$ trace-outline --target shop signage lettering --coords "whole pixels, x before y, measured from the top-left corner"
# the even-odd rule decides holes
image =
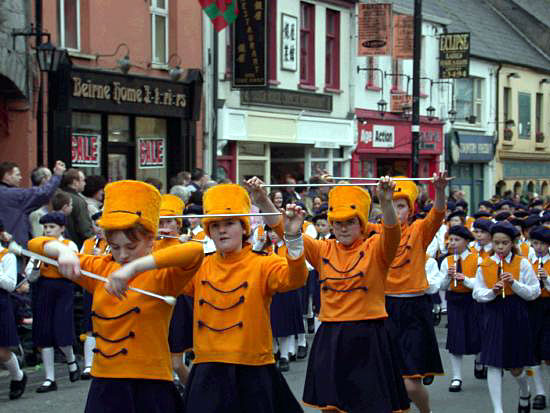
[[[100,167],[100,156],[101,136],[97,134],[87,134],[73,133],[71,139],[71,165],[74,167]]]
[[[390,51],[391,21],[392,5],[388,3],[384,4],[372,4],[360,3],[359,8],[358,39],[358,56],[388,55]]]
[[[275,106],[280,107],[302,109],[308,109],[316,111],[328,112],[332,112],[332,96],[328,95],[287,90],[277,89],[252,89],[248,90],[242,90],[240,94],[241,104],[247,105]]]
[[[440,79],[444,79],[465,78],[469,77],[470,45],[470,33],[450,33],[439,36],[439,75]]]
[[[413,16],[407,15],[393,15],[393,46],[392,59],[412,59],[413,55],[414,21]]]
[[[166,89],[145,84],[140,87],[131,87],[124,85],[120,82],[115,81],[108,83],[101,83],[83,79],[77,76],[72,77],[73,83],[72,96],[76,98],[83,98],[97,100],[107,100],[112,101],[118,104],[130,103],[159,105],[185,108],[187,104],[187,99],[186,94],[178,92],[168,88]]]
[[[435,130],[421,130],[420,135],[419,150],[432,150],[436,148],[436,143],[440,141],[440,135],[439,131]]]
[[[163,138],[151,137],[153,138],[138,138],[139,162],[139,169],[161,168],[165,168],[165,139]]]
[[[404,110],[406,107],[409,111],[412,107],[412,97],[413,96],[401,93],[396,94],[390,94],[390,111],[396,113],[405,111]]]
[[[373,125],[373,142],[372,146],[378,148],[393,148],[395,143],[395,134],[393,126],[379,125]]]

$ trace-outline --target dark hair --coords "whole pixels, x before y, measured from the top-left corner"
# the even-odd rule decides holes
[[[191,180],[194,181],[198,181],[203,178],[205,174],[204,170],[199,168],[196,168],[192,171],[191,176]]]
[[[140,224],[133,225],[133,227],[121,230],[105,230],[105,237],[108,243],[111,243],[110,239],[113,235],[115,231],[122,231],[123,233],[130,241],[135,242],[146,239],[152,239],[155,235]]]
[[[189,198],[188,203],[202,206],[203,191],[197,190],[192,192]]]
[[[5,161],[0,163],[0,180],[2,180],[7,173],[11,173],[14,168],[19,167],[17,163],[9,161]]]
[[[32,185],[35,186],[39,186],[41,183],[43,179],[47,177],[47,173],[44,172],[49,169],[48,168],[44,166],[38,166],[31,171],[31,175],[30,176]]]
[[[84,189],[82,195],[86,197],[92,197],[98,192],[103,189],[106,184],[106,180],[103,176],[95,175],[91,175],[86,178],[86,184]]]
[[[60,211],[64,206],[69,204],[71,201],[71,195],[68,193],[62,190],[57,189],[50,201],[51,205],[53,211]]]
[[[80,180],[80,170],[75,168],[70,168],[64,173],[62,178],[61,185],[59,185],[63,188],[67,188],[70,185],[76,180]]]
[[[156,187],[161,193],[163,185],[162,183],[163,182],[158,179],[153,177],[147,177],[144,182],[153,186]]]

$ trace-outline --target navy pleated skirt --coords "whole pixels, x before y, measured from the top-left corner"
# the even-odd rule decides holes
[[[85,409],[85,413],[177,413],[183,412],[183,403],[181,397],[172,381],[141,379],[127,379],[93,378],[90,386],[86,405]]]
[[[91,332],[93,328],[92,324],[91,315],[93,299],[93,295],[88,292],[89,291],[83,290],[83,308],[82,327],[82,331],[87,332]]]
[[[443,374],[443,368],[433,324],[432,304],[431,299],[428,295],[413,297],[396,297],[386,296],[386,307],[389,317],[386,321],[386,326],[393,342],[397,344],[401,354],[401,374],[407,378],[418,378]]]
[[[0,347],[15,347],[19,345],[19,340],[17,332],[17,328],[12,300],[9,293],[6,290],[0,289]]]
[[[35,302],[33,306],[33,328],[32,333],[34,345],[38,347],[59,347],[73,345],[75,334],[73,315],[74,291],[74,286],[72,282],[66,279],[55,279],[40,277],[33,286]]]
[[[480,322],[480,306],[472,297],[472,293],[460,293],[449,291],[447,293],[447,308],[448,324],[446,348],[451,353],[457,355],[470,355],[477,354],[481,351]]]
[[[193,298],[182,295],[177,297],[177,301],[173,311],[169,329],[169,345],[171,353],[182,353],[189,350],[193,347]]]
[[[370,412],[385,413],[405,411],[409,408],[409,401],[400,370],[399,352],[392,342],[385,328],[383,320],[366,320],[364,321],[334,322],[323,322],[316,333],[310,353],[303,396],[304,404],[319,409],[333,408],[351,413],[360,412]]]
[[[550,297],[540,297],[535,300],[527,303],[528,307],[529,317],[532,335],[532,340],[534,351],[534,356],[538,365],[543,360],[550,360]]]
[[[277,293],[273,296],[270,309],[271,319],[271,324],[273,337],[285,337],[305,332],[303,318],[300,294],[297,289],[289,292]]]
[[[312,305],[313,312],[316,316],[320,313],[321,303],[320,294],[321,288],[320,290],[319,274],[315,269],[309,272],[308,282],[310,293],[312,297]]]
[[[186,388],[185,407],[185,413],[295,413],[304,411],[292,393],[282,374],[276,369],[274,364],[259,366],[253,366],[222,363],[201,363],[193,365]]]
[[[481,334],[481,363],[488,366],[503,368],[520,368],[535,365],[535,361],[532,342],[532,336],[526,301],[514,294],[502,299],[500,295],[490,302],[482,304],[483,312],[483,328]]]

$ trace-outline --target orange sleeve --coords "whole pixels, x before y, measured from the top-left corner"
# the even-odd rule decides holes
[[[419,224],[420,228],[422,237],[423,249],[427,248],[437,233],[441,226],[445,217],[446,210],[439,211],[435,208],[431,208],[428,214],[425,219],[421,220]]]
[[[393,261],[397,252],[400,243],[401,235],[401,226],[398,224],[391,226],[384,225],[379,226],[382,230],[379,239],[375,241],[375,246],[374,251],[375,257],[379,257],[384,264],[385,267],[389,267]],[[387,276],[387,271],[385,275]]]
[[[284,292],[294,290],[303,286],[307,279],[308,272],[304,254],[295,259],[291,257],[287,254],[285,259],[274,254],[267,257],[263,262],[264,267],[263,270],[267,272],[267,288],[270,295],[272,295],[277,292]]]

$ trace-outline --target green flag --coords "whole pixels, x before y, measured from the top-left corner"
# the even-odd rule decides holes
[[[199,3],[213,23],[216,31],[220,31],[236,20],[238,13],[237,0],[199,0]]]

